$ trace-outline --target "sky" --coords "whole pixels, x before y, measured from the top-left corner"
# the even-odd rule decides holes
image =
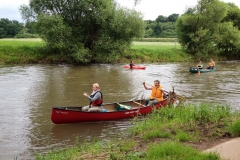
[[[138,11],[142,12],[144,21],[145,20],[155,20],[159,15],[168,16],[174,13],[179,14],[181,14],[180,15],[184,13],[188,7],[192,7],[196,5],[198,0],[141,0],[139,4],[136,6],[134,6],[134,0],[117,0],[117,2],[121,5],[132,9],[133,8]],[[28,5],[29,4],[29,0],[0,0],[0,18],[7,18],[10,20],[16,20],[20,22],[23,22],[19,10],[20,5],[24,4]],[[235,3],[240,9],[240,0],[223,0],[223,2],[230,2]]]

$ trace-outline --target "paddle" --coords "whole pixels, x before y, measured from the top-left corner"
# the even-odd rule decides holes
[[[141,106],[146,107],[146,106],[142,104],[135,101],[132,101],[135,103]]]

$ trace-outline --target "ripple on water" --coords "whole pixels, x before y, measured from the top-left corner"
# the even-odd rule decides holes
[[[103,93],[105,103],[123,101],[137,98],[148,97],[151,91],[144,90],[141,82],[146,82],[152,85],[154,80],[158,79],[165,90],[170,91],[174,85],[176,93],[187,97],[187,103],[197,103],[201,101],[212,103],[230,104],[234,109],[238,109],[240,105],[239,94],[240,82],[240,67],[239,62],[217,62],[217,71],[204,74],[192,74],[188,72],[189,67],[196,65],[193,63],[170,63],[148,64],[138,64],[147,66],[145,70],[134,70],[124,69],[122,65],[100,65],[84,66],[62,65],[34,65],[12,66],[0,66],[0,99],[1,103],[0,122],[0,159],[11,159],[18,154],[19,159],[33,159],[33,153],[45,153],[50,150],[60,148],[70,147],[74,145],[77,137],[79,142],[89,141],[97,137],[98,138],[106,141],[113,137],[120,135],[126,134],[125,130],[132,125],[129,120],[89,123],[83,123],[59,125],[54,125],[50,119],[52,106],[74,106],[78,105],[82,106],[88,104],[88,100],[82,96],[83,92],[91,93],[92,84],[98,82]]]

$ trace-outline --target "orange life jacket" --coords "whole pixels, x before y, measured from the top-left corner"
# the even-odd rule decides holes
[[[209,66],[214,66],[214,62],[209,62]]]
[[[151,99],[155,99],[155,97],[158,101],[162,101],[163,99],[163,93],[161,84],[158,88],[154,86],[152,88],[152,92],[150,98]]]

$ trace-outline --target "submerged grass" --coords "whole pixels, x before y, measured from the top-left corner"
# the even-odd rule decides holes
[[[231,110],[229,106],[205,104],[204,102],[198,105],[189,105],[180,108],[168,107],[155,111],[146,117],[136,118],[133,121],[133,127],[129,128],[128,133],[119,140],[115,139],[108,142],[96,141],[93,143],[84,143],[75,148],[57,152],[51,152],[46,155],[38,155],[36,159],[51,159],[55,160],[60,159],[102,159],[120,160],[127,159],[132,160],[147,159],[182,160],[220,160],[219,155],[211,153],[203,153],[199,147],[197,151],[191,147],[193,143],[195,148],[198,143],[201,147],[205,141],[209,148],[210,147],[209,142],[213,142],[225,137],[234,137],[240,135],[240,125],[239,112]]]

